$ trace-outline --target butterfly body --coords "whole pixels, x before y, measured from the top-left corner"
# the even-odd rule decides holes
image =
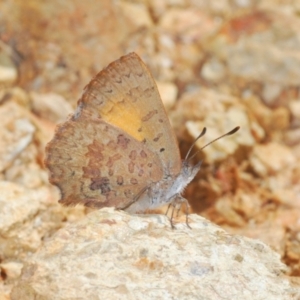
[[[129,206],[125,210],[132,213],[137,212],[142,212],[148,209],[154,209],[164,205],[172,203],[176,199],[182,198],[181,194],[182,194],[186,186],[191,182],[198,172],[200,168],[200,163],[194,166],[189,164],[187,161],[183,161],[181,170],[179,174],[175,176],[169,175],[167,170],[163,179],[157,182],[150,183],[150,185],[140,197]]]

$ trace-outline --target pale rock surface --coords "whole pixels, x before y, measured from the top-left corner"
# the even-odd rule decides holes
[[[291,127],[287,133],[286,131],[285,141],[290,145],[294,145],[300,143],[300,99],[296,98],[288,103],[289,115],[290,115],[291,123]]]
[[[142,3],[131,3],[127,2],[123,1],[125,2],[120,2],[119,4],[122,9],[122,11],[129,21],[133,23],[135,27],[145,27],[145,28],[153,26],[153,24],[149,11],[146,6]]]
[[[287,145],[288,145],[297,146],[292,148],[292,149],[296,156],[299,157],[300,153],[298,149],[297,148],[300,144],[300,128],[295,128],[297,129],[291,129],[286,131],[284,135],[284,139]]]
[[[47,299],[51,300],[70,299],[203,299],[244,299],[279,299],[299,299],[300,290],[293,287],[282,273],[287,268],[279,261],[279,255],[260,241],[228,234],[219,227],[196,215],[190,215],[190,224],[193,229],[189,229],[184,222],[176,225],[176,229],[172,230],[168,219],[163,215],[131,215],[108,207],[91,213],[83,219],[60,230],[36,253],[28,260],[23,269],[21,277],[12,291],[12,300]]]
[[[296,99],[294,100],[289,102],[288,104],[290,112],[293,118],[294,118],[299,120],[300,118],[300,101],[299,101],[300,99]]]
[[[253,131],[258,132],[258,135],[263,135],[261,127],[256,123],[250,119],[246,107],[240,104],[239,99],[225,94],[221,94],[207,89],[195,89],[194,91],[188,92],[183,95],[175,109],[177,110],[172,114],[175,121],[175,128],[179,128],[178,133],[183,122],[187,131],[194,141],[204,128],[208,128],[206,134],[200,139],[196,143],[199,149],[216,138],[228,132],[237,126],[241,126],[239,132],[227,138],[222,139],[202,151],[205,153],[205,162],[210,163],[223,160],[234,153],[240,146],[251,147],[255,144],[255,140],[252,134],[251,125],[255,124]],[[186,135],[184,132],[182,136]]]
[[[176,85],[172,83],[168,82],[156,82],[157,84],[158,89],[164,105],[166,109],[169,109],[175,105],[173,104],[175,104],[178,92],[178,89]]]
[[[17,70],[15,68],[6,66],[0,66],[0,82],[12,82],[16,80],[17,78]]]
[[[226,24],[211,44],[207,43],[211,51],[215,51],[215,55],[222,59],[226,64],[231,75],[240,77],[250,81],[257,81],[268,84],[263,92],[263,96],[266,102],[271,104],[280,93],[281,88],[285,86],[298,85],[300,77],[300,57],[298,49],[300,44],[299,27],[299,19],[294,15],[286,15],[272,11],[270,8],[275,5],[273,1],[271,6],[269,2],[269,8],[261,6],[261,10],[253,11],[248,16],[243,16],[243,21],[247,24],[241,34],[233,24],[241,20],[237,17],[230,20],[230,29],[226,30]],[[250,28],[255,25],[255,30],[247,32],[246,28]],[[276,91],[270,86],[276,84]]]
[[[53,234],[53,232],[64,226],[63,220],[75,220],[81,218],[84,214],[83,207],[79,206],[75,208],[65,208],[54,202],[53,204],[52,194],[48,188],[40,188],[30,189],[14,183],[0,180],[0,250],[1,264],[6,263],[21,262],[27,259],[27,256],[34,252],[40,247],[44,240]],[[1,266],[7,277],[11,276],[5,272],[11,273],[11,264],[5,267]]]
[[[14,87],[2,88],[0,90],[0,99],[1,106],[6,103],[12,101],[17,104],[21,107],[25,108],[30,109],[31,105],[29,96],[26,91],[19,87],[15,86]]]
[[[277,82],[276,84],[272,83],[266,83],[263,88],[262,91],[262,98],[266,104],[272,105],[274,101],[277,97],[279,97],[282,92],[283,88]]]
[[[227,139],[224,139],[210,146],[208,151],[204,150],[207,157],[208,161],[214,161],[214,158],[209,155],[215,152],[224,152],[231,153],[239,145],[251,147],[256,143],[251,131],[252,130],[260,137],[264,135],[263,130],[255,121],[250,118],[247,107],[237,98],[225,93],[218,93],[210,89],[202,88],[196,88],[184,93],[176,104],[175,109],[170,115],[179,136],[183,139],[186,133],[180,134],[184,123],[188,132],[195,139],[206,126],[207,132],[204,137],[199,140],[197,144],[201,147],[208,142],[232,129],[237,126],[241,127],[239,133],[234,135]],[[229,140],[236,145],[225,145]],[[223,155],[218,153],[217,156],[225,157],[228,155]],[[214,147],[214,152],[210,149]]]
[[[159,26],[165,31],[167,31],[172,35],[178,37],[176,38],[185,43],[190,43],[197,40],[201,40],[210,35],[218,29],[216,22],[200,9],[188,9],[172,8],[167,11],[162,16],[159,22]]]
[[[58,94],[53,93],[41,94],[33,92],[30,94],[32,101],[32,106],[33,110],[38,116],[56,123],[65,121],[68,115],[73,112],[73,108],[69,102],[67,102],[65,98]]]
[[[278,172],[282,172],[286,168],[294,166],[296,164],[297,160],[290,149],[286,146],[275,143],[269,143],[265,145],[255,145],[251,156],[250,157],[250,163],[255,172],[261,176],[265,177],[269,174],[273,174]]]
[[[204,64],[201,71],[201,76],[206,80],[214,82],[219,82],[223,80],[225,80],[224,79],[226,75],[224,63],[223,65],[222,62],[217,59],[211,59],[204,63]]]
[[[21,273],[21,271],[23,267],[23,263],[17,262],[15,262],[11,261],[13,262],[1,263],[0,265],[1,271],[4,272],[7,277],[7,279],[15,279],[19,277]]]
[[[11,299],[10,296],[11,285],[5,284],[2,282],[0,284],[0,300],[9,300]]]
[[[18,71],[11,58],[11,48],[6,44],[1,41],[0,42],[0,83],[4,83],[8,84],[13,82],[17,80],[18,75]]]
[[[0,253],[2,258],[8,257],[12,258],[17,256],[21,257],[21,252],[35,251],[40,245],[41,241],[34,224],[32,221],[38,212],[40,207],[40,203],[39,198],[43,196],[42,194],[37,191],[27,189],[8,181],[0,181],[0,191],[1,189],[0,198]]]
[[[34,126],[29,117],[29,113],[19,105],[13,101],[9,101],[0,107],[0,125],[1,129],[0,134],[0,171],[3,171],[9,167],[13,162],[28,146],[32,142],[35,131],[36,130]]]

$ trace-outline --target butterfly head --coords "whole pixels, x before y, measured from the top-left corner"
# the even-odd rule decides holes
[[[190,164],[192,163],[188,160],[183,160],[182,165],[181,175],[189,182],[196,176],[200,169],[202,164],[202,161],[198,162],[196,165]]]
[[[200,169],[201,165],[201,162],[197,163],[196,165],[192,165],[189,160],[183,160],[181,170],[179,174],[174,178],[173,179],[168,190],[167,197],[167,199],[172,199],[174,195],[181,194],[184,190],[187,185],[192,181]]]

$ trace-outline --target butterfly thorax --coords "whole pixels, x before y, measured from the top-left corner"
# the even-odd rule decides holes
[[[168,170],[165,171],[165,175],[163,179],[157,182],[152,183],[145,191],[138,200],[126,209],[126,211],[133,212],[142,212],[148,209],[154,209],[161,206],[169,204],[172,202],[182,194],[186,186],[191,182],[198,172],[200,168],[201,162],[194,166],[190,164],[185,159],[182,163],[182,167],[180,173],[176,175],[169,174]]]

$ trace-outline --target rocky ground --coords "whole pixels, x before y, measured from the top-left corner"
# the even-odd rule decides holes
[[[85,85],[106,65],[123,55],[135,51],[149,67],[156,81],[184,157],[193,141],[205,125],[208,133],[197,142],[197,148],[237,126],[241,127],[239,132],[206,148],[195,158],[195,162],[203,159],[202,170],[184,194],[191,204],[193,212],[220,226],[232,237],[242,236],[259,240],[269,246],[258,259],[259,264],[268,265],[271,256],[276,267],[263,271],[256,269],[260,276],[270,277],[269,273],[284,276],[280,292],[289,291],[286,299],[297,299],[300,270],[300,163],[300,50],[300,1],[253,0],[217,1],[169,0],[141,1],[67,1],[0,1],[0,238],[0,299],[18,299],[21,287],[28,286],[28,278],[34,273],[31,267],[54,253],[55,241],[86,224],[88,210],[82,207],[66,208],[58,204],[59,194],[57,189],[49,184],[47,171],[43,164],[45,144],[52,138],[56,124],[63,121],[73,111]],[[240,249],[246,258],[245,248],[249,247],[250,240],[245,238]],[[206,274],[213,266],[209,264],[199,269]],[[212,229],[212,240],[218,243],[216,229]],[[211,293],[205,299],[220,299]],[[251,252],[248,263],[256,256]],[[142,263],[153,265],[144,259]],[[49,267],[47,272],[55,272]]]

